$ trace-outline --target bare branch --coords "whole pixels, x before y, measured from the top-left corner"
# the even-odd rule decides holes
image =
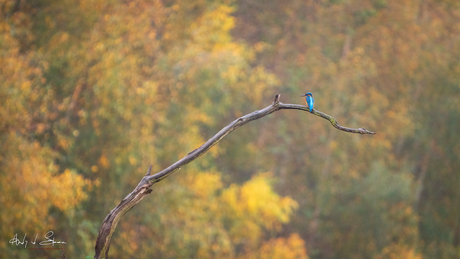
[[[99,259],[103,257],[107,259],[110,245],[110,241],[118,222],[122,216],[147,195],[152,192],[151,187],[154,184],[164,179],[182,167],[204,154],[212,147],[231,132],[249,122],[261,118],[279,110],[286,109],[292,109],[310,112],[307,106],[292,104],[284,104],[280,102],[280,94],[277,94],[272,104],[262,110],[258,110],[243,116],[235,120],[221,130],[200,147],[192,151],[175,163],[165,169],[154,175],[150,175],[151,169],[151,164],[146,175],[141,180],[136,188],[127,196],[122,200],[120,204],[111,211],[104,220],[96,241],[96,254],[94,258]],[[366,134],[374,135],[375,133],[362,128],[357,129],[344,127],[339,124],[334,117],[313,109],[311,113],[327,120],[336,128],[342,131],[353,133]]]

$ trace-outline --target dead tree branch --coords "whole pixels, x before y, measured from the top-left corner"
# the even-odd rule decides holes
[[[112,236],[121,217],[135,205],[152,192],[152,185],[164,179],[183,166],[189,163],[205,153],[227,135],[236,129],[251,121],[261,118],[279,110],[288,109],[294,109],[298,110],[309,111],[307,106],[292,104],[284,104],[280,102],[280,94],[277,94],[273,103],[264,109],[252,112],[235,120],[221,130],[200,147],[194,150],[178,161],[157,174],[151,175],[151,165],[146,175],[141,180],[135,189],[122,200],[120,204],[113,209],[106,217],[103,222],[96,241],[95,252],[95,259],[105,258],[107,259]],[[316,115],[329,121],[333,126],[339,130],[352,133],[367,134],[373,135],[375,133],[362,128],[357,129],[344,127],[339,124],[334,117],[313,109],[312,114]]]

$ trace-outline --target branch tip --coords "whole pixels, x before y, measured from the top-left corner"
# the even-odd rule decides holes
[[[150,165],[147,172],[145,176],[149,176],[151,174],[152,164],[150,164]]]
[[[360,128],[358,129],[360,134],[366,134],[373,135],[377,133],[369,131],[364,128]]]
[[[278,104],[279,103],[281,94],[276,94],[275,97],[273,104]]]

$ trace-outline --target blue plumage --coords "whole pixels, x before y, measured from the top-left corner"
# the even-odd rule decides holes
[[[302,97],[306,97],[305,99],[306,103],[309,108],[309,111],[312,112],[314,104],[314,100],[312,96],[312,94],[313,93],[309,92],[304,95],[302,95]]]

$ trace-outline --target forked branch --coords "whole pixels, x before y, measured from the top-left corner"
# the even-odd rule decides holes
[[[134,190],[122,200],[120,204],[111,211],[106,217],[103,222],[99,233],[96,242],[95,250],[96,254],[94,258],[98,259],[103,258],[108,258],[108,253],[111,241],[111,238],[119,220],[124,214],[145,197],[152,192],[151,187],[154,184],[164,179],[183,166],[189,163],[205,153],[227,135],[236,129],[253,120],[259,119],[272,113],[284,109],[294,109],[298,110],[309,111],[307,106],[292,104],[284,104],[280,102],[280,94],[277,94],[273,103],[265,108],[245,115],[235,120],[221,130],[200,147],[192,151],[178,161],[157,174],[151,175],[151,165],[146,175],[142,178],[140,182]],[[334,117],[313,109],[312,113],[327,120],[336,128],[342,131],[353,133],[366,134],[374,135],[375,133],[362,128],[357,129],[344,127],[339,124]]]

